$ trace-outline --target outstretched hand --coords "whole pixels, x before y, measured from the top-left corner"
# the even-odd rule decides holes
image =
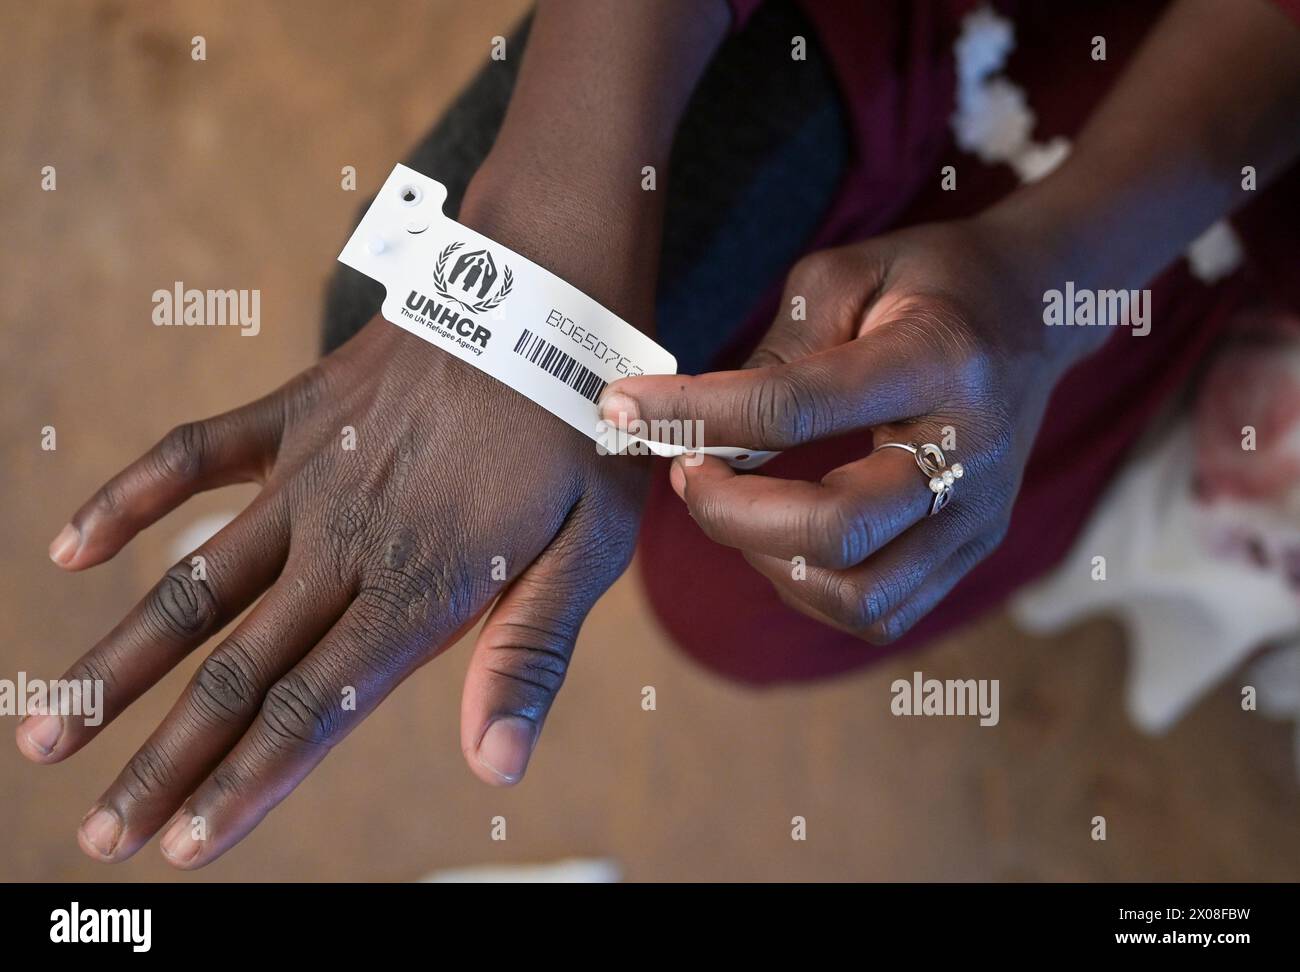
[[[626,567],[632,552],[647,475],[644,460],[599,456],[592,442],[515,391],[378,317],[345,346],[271,395],[221,416],[180,426],[96,492],[51,545],[51,558],[68,571],[108,562],[137,533],[198,492],[235,482],[258,481],[262,491],[234,521],[172,568],[118,626],[72,666],[65,678],[102,680],[105,726],[184,658],[251,606],[251,610],[205,659],[172,710],[88,813],[78,833],[83,850],[104,861],[128,858],[159,830],[170,863],[190,869],[208,863],[238,842],[407,676],[457,639],[495,602],[476,642],[462,694],[461,744],[471,771],[491,784],[519,781],[568,667],[576,636],[591,605]],[[17,746],[32,761],[51,764],[78,753],[104,728],[56,713],[29,717],[17,727]],[[620,290],[586,254],[549,250],[553,266],[604,295]],[[507,245],[527,247],[529,213],[513,205],[513,222],[477,225]]]

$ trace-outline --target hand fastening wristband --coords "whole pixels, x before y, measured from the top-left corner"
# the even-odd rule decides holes
[[[642,374],[676,374],[675,357],[644,334],[553,273],[442,214],[447,190],[439,183],[403,165],[397,165],[339,255],[339,260],[382,284],[386,290],[381,313],[389,321],[482,370],[613,451],[623,451],[630,439],[659,455],[674,456],[689,451],[719,456],[738,468],[754,468],[775,454],[738,448],[666,443],[632,435],[615,435],[599,418],[596,402],[607,383]]]

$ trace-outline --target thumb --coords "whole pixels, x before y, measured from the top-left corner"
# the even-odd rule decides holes
[[[626,564],[628,551],[592,550],[600,540],[599,532],[586,526],[581,508],[576,509],[549,547],[507,588],[490,612],[476,642],[469,665],[462,697],[461,724],[462,749],[471,770],[483,781],[497,786],[514,785],[523,777],[550,708],[564,680],[579,630],[592,606]]]

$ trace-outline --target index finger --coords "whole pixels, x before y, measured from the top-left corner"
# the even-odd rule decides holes
[[[952,368],[930,345],[910,339],[911,331],[884,328],[789,364],[692,376],[673,375],[643,376],[619,380],[606,389],[600,400],[601,417],[612,424],[661,420],[701,421],[707,442],[767,450],[783,450],[812,441],[871,426],[913,418],[937,409],[952,380]]]

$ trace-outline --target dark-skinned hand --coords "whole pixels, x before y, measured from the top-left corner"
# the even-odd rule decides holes
[[[926,226],[805,257],[790,274],[778,318],[744,369],[696,376],[644,376],[615,382],[601,399],[606,420],[701,420],[705,442],[784,451],[825,438],[870,428],[876,447],[885,442],[949,444],[945,458],[965,469],[946,508],[928,517],[933,493],[910,453],[886,448],[832,471],[817,483],[738,473],[717,458],[674,459],[671,481],[702,530],[717,542],[740,549],[749,563],[771,581],[783,601],[811,617],[879,644],[898,638],[936,605],[1002,538],[1049,392],[1070,359],[1066,348],[1053,346],[1041,317],[1043,286],[1058,286],[1050,267],[990,225],[974,221]],[[806,320],[790,312],[805,307]]]
[[[104,725],[56,714],[32,716],[17,726],[17,746],[32,761],[51,764],[74,755],[175,665],[256,602],[204,660],[169,714],[86,815],[77,836],[85,852],[104,861],[124,860],[160,831],[164,856],[180,868],[202,867],[238,842],[404,679],[450,644],[492,606],[473,651],[463,693],[460,742],[471,770],[489,784],[519,781],[568,666],[577,632],[592,604],[624,569],[631,556],[648,469],[644,460],[598,454],[593,442],[511,389],[378,317],[346,345],[269,396],[220,416],[180,426],[95,493],[51,546],[51,557],[66,570],[82,570],[110,560],[132,537],[197,492],[236,482],[258,481],[261,492],[229,525],[170,569],[119,625],[71,667],[65,678],[103,680]],[[549,256],[553,268],[614,304],[632,293],[650,294],[652,287],[610,276],[594,236],[590,252],[541,246],[554,226],[524,205],[476,208],[468,199],[466,222],[509,247]],[[355,449],[344,449],[344,427],[355,429]]]

